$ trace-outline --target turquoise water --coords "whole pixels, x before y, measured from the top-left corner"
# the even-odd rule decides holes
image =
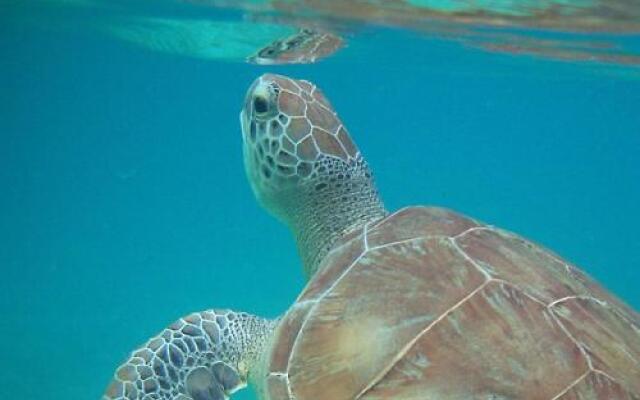
[[[640,185],[640,82],[636,67],[572,63],[480,51],[443,39],[395,29],[367,28],[350,38],[349,47],[317,65],[266,68],[242,63],[189,57],[148,50],[89,29],[37,29],[31,24],[21,25],[0,12],[0,242],[0,293],[1,333],[0,399],[94,399],[100,396],[113,371],[129,351],[182,314],[213,307],[227,307],[273,317],[285,310],[305,283],[290,233],[256,205],[244,176],[238,115],[246,89],[253,79],[268,70],[314,81],[325,91],[369,161],[388,209],[412,204],[442,205],[515,231],[549,247],[579,265],[635,308],[640,308],[640,238]],[[640,46],[640,36],[625,36],[630,46]],[[254,399],[251,391],[243,391],[233,399]]]

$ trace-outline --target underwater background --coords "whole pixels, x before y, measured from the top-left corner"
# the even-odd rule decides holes
[[[313,81],[325,92],[372,166],[382,196],[390,211],[413,203],[444,206],[518,233],[547,246],[578,265],[637,310],[640,306],[640,68],[635,60],[640,38],[636,33],[579,33],[577,41],[614,40],[631,51],[605,63],[596,57],[556,57],[489,51],[444,36],[393,26],[357,25],[345,34],[347,47],[315,65],[254,66],[239,59],[268,38],[296,30],[285,23],[247,21],[242,10],[169,2],[153,5],[137,0],[115,10],[95,2],[8,2],[0,7],[0,350],[0,399],[98,399],[117,365],[137,346],[181,315],[209,308],[232,308],[274,318],[286,310],[305,283],[292,237],[285,227],[257,206],[244,175],[238,114],[247,88],[260,73],[275,72]],[[566,33],[524,29],[518,33],[545,39],[561,37]],[[250,389],[233,395],[240,400],[255,399]],[[206,34],[218,29],[214,41]]]

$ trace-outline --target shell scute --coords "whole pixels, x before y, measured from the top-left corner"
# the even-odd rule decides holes
[[[484,228],[470,231],[457,239],[456,243],[476,264],[483,268],[494,278],[504,280],[520,286],[528,293],[535,296],[541,301],[549,303],[562,298],[577,295],[594,297],[613,305],[630,319],[635,319],[636,325],[640,325],[637,314],[613,295],[603,289],[600,285],[577,268],[571,265],[553,252],[510,232],[494,228]]]
[[[420,237],[435,236],[445,236],[450,237],[458,235],[472,228],[480,226],[477,222],[446,209],[434,207],[409,207],[401,210],[384,219],[372,227],[368,235],[368,242],[370,247],[373,247]]]
[[[381,399],[430,398],[483,398],[525,399],[536,393],[536,398],[552,398],[587,370],[588,366],[579,349],[550,317],[546,306],[528,297],[517,289],[497,281],[491,281],[460,303],[446,311],[443,318],[421,333],[399,361],[386,375],[361,398],[366,400]]]
[[[596,371],[591,371],[575,382],[575,384],[559,397],[556,400],[577,400],[598,399],[633,400],[638,400],[640,396],[632,394],[619,384],[608,376]]]
[[[448,308],[453,306],[484,281],[484,276],[465,259],[455,256],[456,250],[447,239],[420,239],[416,241],[397,244],[370,250],[362,256],[323,293],[305,321],[295,344],[289,367],[291,387],[298,399],[330,398],[335,399],[351,399],[370,384],[416,335],[431,323]]]
[[[522,286],[528,292],[534,295],[542,301],[549,303],[555,300],[578,293],[588,294],[587,288],[572,278],[567,272],[566,264],[557,257],[550,253],[542,250],[539,246],[511,234],[492,229],[471,231],[457,240],[458,245],[466,254],[479,264],[486,267],[487,271],[494,277]]]
[[[310,303],[299,303],[284,316],[278,327],[278,345],[273,348],[270,355],[270,371],[274,373],[286,373],[290,357],[294,343],[297,337],[310,309]]]
[[[616,376],[629,388],[640,395],[640,327],[622,317],[606,303],[594,298],[584,298],[574,297],[553,306],[561,322],[575,339],[579,343],[589,352],[594,368]]]

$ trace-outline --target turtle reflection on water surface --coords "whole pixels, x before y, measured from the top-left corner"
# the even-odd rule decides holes
[[[273,42],[259,50],[253,55],[247,58],[247,62],[263,65],[286,64],[313,63],[334,53],[343,46],[343,38],[330,33],[307,28],[304,28],[296,33],[283,39],[279,39]]]

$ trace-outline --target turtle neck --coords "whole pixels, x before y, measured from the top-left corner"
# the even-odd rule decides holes
[[[291,206],[288,218],[288,224],[293,232],[307,278],[311,278],[316,272],[327,253],[348,233],[361,228],[366,224],[384,217],[387,213],[379,196],[369,169],[363,158],[360,156],[348,163],[335,159],[325,163],[326,169],[324,174],[303,183],[292,201],[288,202]]]

